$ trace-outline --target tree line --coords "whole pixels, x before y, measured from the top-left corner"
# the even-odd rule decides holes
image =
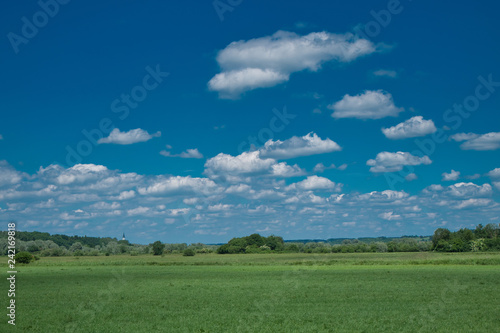
[[[468,252],[491,251],[500,251],[500,224],[488,224],[485,226],[479,223],[474,230],[463,228],[457,231],[453,232],[445,228],[440,228],[436,229],[432,238],[432,246],[431,250],[442,252]]]
[[[248,236],[231,239],[228,243],[220,245],[211,245],[200,243],[187,244],[183,243],[170,244],[159,241],[146,245],[132,244],[126,240],[118,240],[114,238],[71,236],[57,234],[53,235],[43,232],[16,232],[16,252],[27,252],[39,256],[94,256],[127,254],[131,255],[150,254],[158,255],[171,254],[183,254],[187,256],[207,253],[230,254],[261,253],[349,253],[372,252],[421,252],[425,251],[454,252],[500,251],[500,224],[479,225],[474,229],[463,228],[457,231],[453,232],[445,228],[437,228],[432,237],[412,236],[406,236],[399,238],[385,238],[333,239],[325,241],[284,241],[282,237],[273,235],[264,237],[256,233]],[[8,246],[6,231],[0,231],[0,255],[6,255]]]

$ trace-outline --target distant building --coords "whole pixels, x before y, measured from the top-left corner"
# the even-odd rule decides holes
[[[123,235],[122,240],[126,240],[124,232]]]

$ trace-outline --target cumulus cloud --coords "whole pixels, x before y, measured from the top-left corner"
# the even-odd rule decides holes
[[[458,205],[454,206],[458,209],[464,209],[474,207],[482,207],[490,205],[493,201],[491,199],[487,199],[481,198],[483,199],[469,199],[461,201]]]
[[[425,164],[426,165],[433,163],[428,156],[419,157],[411,154],[407,152],[398,152],[394,153],[390,152],[382,152],[377,154],[376,158],[368,160],[366,164],[369,166],[371,166],[370,171],[375,173],[386,172],[393,172],[402,170],[403,166],[407,166],[409,165],[413,166]]]
[[[134,190],[131,190],[127,191],[122,191],[116,199],[119,200],[127,200],[135,197],[135,192]]]
[[[300,137],[294,136],[291,138],[283,141],[277,140],[276,141],[268,140],[260,150],[260,155],[265,158],[282,159],[286,159],[304,156],[327,153],[341,150],[342,148],[335,142],[327,138],[323,140],[315,133],[311,132],[304,136]]]
[[[160,154],[167,157],[173,157],[188,158],[192,158],[199,159],[203,158],[203,155],[199,152],[197,148],[193,149],[188,149],[184,152],[182,152],[179,154],[172,154],[168,151],[164,150],[160,151]]]
[[[0,164],[0,186],[9,185],[15,184],[20,182],[24,176],[22,173],[14,169],[7,161],[1,159]]]
[[[395,117],[405,109],[396,107],[393,101],[392,95],[381,90],[373,91],[368,90],[360,94],[353,96],[347,94],[339,101],[328,106],[328,108],[334,110],[331,116],[338,119],[343,118],[372,119],[379,119],[390,116]]]
[[[405,175],[405,180],[410,181],[412,181],[418,179],[418,177],[415,173],[412,173],[408,174],[406,177]]]
[[[253,152],[243,152],[242,154],[235,156],[221,153],[214,157],[207,160],[205,164],[205,173],[210,176],[222,174],[238,175],[245,174],[262,173],[270,169],[276,162],[275,160],[270,158],[262,159],[258,150]]]
[[[481,151],[492,150],[496,150],[500,148],[500,132],[492,132],[480,135],[473,133],[459,133],[451,136],[450,138],[455,141],[459,142],[464,141],[459,147],[463,150],[474,150]]]
[[[218,187],[212,180],[205,178],[193,178],[189,176],[184,177],[180,176],[165,177],[159,176],[153,183],[146,187],[137,188],[140,195],[156,194],[164,194],[188,192],[203,193],[207,193],[215,191]]]
[[[446,193],[452,196],[461,198],[466,197],[477,197],[490,196],[492,193],[492,187],[488,184],[478,185],[471,182],[467,183],[463,182],[458,183],[448,186]]]
[[[400,139],[410,138],[424,136],[436,132],[437,130],[433,121],[431,120],[424,120],[422,116],[416,116],[409,119],[404,122],[400,123],[395,126],[387,128],[382,128],[382,132],[387,138],[395,140]]]
[[[446,172],[442,174],[442,180],[445,181],[454,181],[458,179],[460,175],[460,172],[453,170],[452,169],[450,173],[446,173]]]
[[[395,70],[390,70],[380,69],[372,72],[373,75],[379,77],[384,77],[395,78],[399,75],[398,74]]]
[[[161,137],[161,132],[159,131],[153,134],[149,134],[148,132],[144,130],[139,128],[127,131],[128,132],[121,132],[118,128],[114,128],[108,137],[99,139],[98,142],[100,144],[114,144],[127,145],[141,142],[145,142],[150,140],[155,137]]]
[[[317,172],[321,173],[325,171],[326,170],[330,169],[334,169],[336,168],[335,164],[331,164],[330,166],[326,166],[322,163],[317,163],[319,164],[316,164],[313,170],[313,172]],[[346,166],[345,163],[344,165]]]
[[[65,185],[77,182],[78,183],[82,183],[90,180],[94,180],[100,178],[103,174],[107,173],[108,169],[105,166],[92,164],[76,164],[74,166],[62,171],[56,179],[56,182],[61,185]]]
[[[405,220],[405,225],[421,228],[430,235],[437,225],[450,220],[450,226],[466,225],[472,220],[490,220],[498,216],[500,209],[493,191],[493,186],[499,188],[500,184],[495,177],[490,184],[458,183],[449,186],[433,185],[420,192],[410,195],[404,191],[387,190],[364,193],[342,193],[343,185],[324,177],[314,176],[303,177],[298,181],[290,181],[280,178],[303,172],[299,167],[269,158],[269,163],[262,168],[246,167],[242,161],[261,163],[266,160],[257,151],[251,153],[248,161],[240,156],[231,156],[225,163],[242,163],[233,169],[227,165],[216,175],[224,175],[227,169],[243,181],[226,183],[224,178],[200,178],[166,175],[140,175],[112,170],[102,165],[83,164],[68,168],[55,165],[43,168],[31,175],[21,174],[14,184],[8,183],[0,188],[0,210],[5,220],[18,219],[21,228],[43,227],[45,231],[71,233],[76,222],[88,223],[80,228],[78,233],[87,234],[97,232],[106,235],[111,235],[124,228],[139,228],[149,235],[172,232],[177,226],[192,234],[197,228],[206,228],[218,232],[227,229],[228,234],[265,228],[269,225],[272,232],[284,233],[291,225],[306,232],[306,228],[330,230],[349,225],[353,220],[361,230],[383,228],[393,224],[387,221]],[[2,162],[0,168],[8,166],[10,171],[19,172]],[[143,243],[153,241],[145,236]],[[492,177],[497,173],[494,168],[491,172]],[[255,218],[266,215],[264,220]]]
[[[491,178],[495,178],[493,179],[500,178],[500,168],[496,168],[492,170],[487,173],[487,175]]]
[[[290,74],[304,70],[316,71],[320,69],[322,64],[329,61],[350,62],[361,56],[376,52],[376,46],[371,42],[349,33],[345,34],[334,34],[326,32],[317,32],[302,36],[287,31],[279,31],[271,36],[233,42],[219,52],[216,59],[222,72],[214,76],[208,83],[208,89],[219,93],[219,97],[232,99],[237,98],[244,92],[259,88],[271,87],[289,80]]]
[[[493,182],[493,186],[494,185],[496,189],[500,191],[500,182]]]
[[[220,98],[227,99],[232,99],[239,96],[242,92],[259,88],[264,88],[271,87],[289,80],[289,75],[280,73],[270,69],[250,68],[245,68],[243,69],[220,73],[214,76],[209,82],[209,89],[213,91],[218,91]]]
[[[251,152],[245,152],[239,155],[235,156],[221,153],[214,157],[207,160],[205,164],[205,174],[212,178],[216,179],[221,177],[229,180],[240,181],[242,176],[263,175],[271,175],[279,177],[291,177],[303,175],[306,172],[297,165],[290,166],[284,162],[279,163],[274,159],[261,157],[261,151],[255,151]]]
[[[401,219],[401,215],[394,214],[394,212],[393,211],[390,211],[382,213],[378,216],[385,220],[391,221],[393,220],[397,220]]]
[[[356,196],[357,201],[364,201],[385,202],[392,202],[404,199],[410,196],[404,191],[385,190],[380,192],[378,191],[374,191]]]
[[[333,182],[327,178],[314,175],[308,177],[304,180],[296,183],[294,183],[287,187],[287,190],[292,190],[296,189],[305,190],[327,190],[339,192],[342,188],[342,184],[337,184]]]
[[[305,171],[300,168],[297,164],[291,166],[283,162],[272,165],[272,174],[279,177],[293,177],[300,176],[305,174]]]

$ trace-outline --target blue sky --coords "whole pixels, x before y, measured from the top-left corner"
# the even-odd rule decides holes
[[[456,228],[499,222],[500,160],[500,24],[495,14],[499,10],[497,2],[369,1],[332,2],[318,1],[226,1],[183,3],[126,1],[111,3],[44,0],[38,3],[11,3],[1,15],[0,61],[2,98],[0,102],[0,210],[3,221],[16,220],[20,229],[70,234],[119,237],[123,231],[132,242],[220,242],[255,232],[280,235],[286,239],[375,236],[429,235],[438,227]]]

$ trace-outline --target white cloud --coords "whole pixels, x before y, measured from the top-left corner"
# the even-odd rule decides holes
[[[270,158],[264,159],[260,158],[260,154],[258,150],[253,152],[243,152],[241,155],[233,156],[227,154],[221,153],[214,157],[207,160],[205,164],[205,173],[210,176],[223,175],[227,174],[232,175],[263,173],[269,170],[276,162],[275,160]]]
[[[213,205],[209,205],[207,209],[209,210],[207,211],[227,211],[232,209],[233,205],[228,204],[224,204],[218,203],[220,204]]]
[[[223,178],[229,181],[241,181],[241,176],[270,175],[280,177],[291,177],[303,175],[306,172],[297,165],[290,166],[284,162],[278,163],[275,159],[269,158],[260,158],[261,151],[254,151],[252,152],[245,152],[237,156],[233,156],[221,153],[214,157],[207,160],[205,164],[205,174],[214,179]]]
[[[167,157],[173,157],[188,158],[192,158],[199,159],[203,158],[203,155],[199,152],[197,148],[193,149],[188,149],[184,152],[182,152],[179,154],[172,154],[168,151],[164,150],[160,151],[160,154]]]
[[[387,138],[395,140],[423,136],[436,132],[437,130],[433,121],[431,120],[424,120],[422,116],[416,116],[409,119],[404,122],[400,123],[395,126],[387,128],[382,128],[382,132]]]
[[[369,119],[379,119],[390,116],[395,117],[405,109],[394,106],[392,95],[381,90],[375,91],[370,91],[368,90],[363,93],[355,96],[351,96],[347,94],[339,101],[327,107],[335,111],[330,115],[334,118],[346,118]]]
[[[63,170],[57,178],[56,177],[56,182],[61,185],[66,185],[74,183],[83,183],[90,180],[95,180],[107,174],[109,170],[103,165],[87,164],[77,164],[67,169]],[[48,169],[41,169],[40,172],[43,173]]]
[[[250,186],[246,184],[239,184],[237,185],[232,185],[226,189],[225,193],[233,194],[248,193],[252,190]]]
[[[130,199],[135,197],[135,192],[134,190],[130,190],[128,191],[122,191],[117,198],[117,200],[125,200]]]
[[[491,178],[500,178],[500,168],[496,168],[492,170],[487,173],[487,175]]]
[[[233,99],[239,96],[243,92],[256,89],[257,88],[264,88],[271,87],[289,80],[289,75],[280,73],[270,69],[250,68],[245,68],[243,69],[220,73],[214,76],[209,82],[209,88],[210,90],[219,92],[219,97],[225,99]]]
[[[496,189],[500,191],[500,182],[493,182],[493,186],[494,185]]]
[[[394,212],[393,211],[389,211],[384,213],[379,214],[379,218],[380,217],[385,220],[391,221],[393,220],[397,220],[401,219],[401,215],[394,214]]]
[[[331,166],[326,166],[322,163],[319,163],[314,167],[313,172],[319,172],[321,173],[325,171],[326,170],[330,169],[334,169],[337,167],[333,164],[329,165]]]
[[[344,163],[345,164],[343,164],[338,167],[337,168],[337,169],[342,171],[346,169],[348,166],[348,165]]]
[[[462,141],[466,141],[474,139],[478,137],[479,135],[472,133],[458,133],[451,136],[449,137],[455,141],[459,142]]]
[[[432,184],[424,189],[423,192],[427,194],[430,194],[443,191],[444,189],[444,187],[442,185],[438,184]]]
[[[142,215],[149,213],[151,210],[151,208],[150,207],[146,207],[140,206],[135,208],[127,210],[127,213],[129,216]]]
[[[12,167],[7,161],[1,159],[0,164],[0,186],[8,185],[12,185],[20,182],[24,176],[21,172],[19,172]]]
[[[300,176],[305,174],[305,171],[300,168],[297,164],[291,166],[283,162],[272,165],[272,174],[279,177],[293,177]]]
[[[341,150],[342,148],[335,142],[327,138],[323,141],[316,133],[311,132],[304,136],[300,137],[294,136],[291,138],[284,141],[276,140],[278,141],[268,140],[260,150],[260,155],[265,158],[282,159],[286,159],[304,156],[327,153]]]
[[[372,172],[393,172],[402,170],[403,166],[409,165],[414,166],[423,164],[427,165],[432,163],[428,156],[419,157],[411,154],[407,152],[398,152],[394,153],[390,152],[382,152],[377,154],[376,158],[368,160],[366,164],[371,167],[370,170]]]
[[[388,202],[392,202],[401,200],[406,198],[410,195],[404,191],[385,190],[380,192],[378,191],[373,191],[369,193],[362,194],[357,196],[357,200],[361,201],[365,201]]]
[[[145,142],[150,140],[155,137],[161,137],[161,132],[159,131],[153,134],[150,134],[146,131],[139,128],[131,130],[127,132],[121,132],[118,128],[114,128],[108,137],[99,139],[97,143],[102,144],[108,143],[113,144],[127,145],[141,142]]]
[[[452,169],[450,173],[446,173],[446,172],[442,174],[442,181],[454,181],[458,179],[460,175],[460,172],[453,170]]]
[[[214,76],[208,83],[208,88],[213,91],[218,91],[221,98],[237,98],[244,92],[258,88],[271,87],[289,80],[289,74],[307,69],[313,71],[319,70],[322,64],[328,61],[350,62],[361,56],[375,52],[376,48],[370,41],[359,38],[352,34],[333,34],[326,32],[318,32],[300,36],[292,32],[278,31],[274,35],[249,40],[233,42],[218,53],[217,60],[222,72]]]
[[[380,69],[372,72],[372,73],[374,76],[383,77],[395,78],[399,75],[398,74],[395,70],[390,70]]]
[[[344,222],[343,221],[342,226],[355,226],[356,224],[356,222]]]
[[[98,201],[101,199],[100,198],[97,194],[93,193],[76,193],[72,194],[63,194],[58,197],[58,200],[65,203],[72,203],[87,202]]]
[[[326,178],[314,175],[312,176],[308,176],[305,180],[295,183],[294,183],[287,187],[287,190],[292,190],[296,189],[305,190],[329,190],[338,192],[342,189],[342,184],[337,184]]]
[[[166,194],[184,192],[207,193],[216,191],[218,186],[211,180],[206,178],[193,178],[189,176],[184,177],[180,176],[173,176],[166,178],[162,176],[158,176],[156,180],[150,185],[146,187],[142,187],[138,188],[138,192],[142,195],[159,194]]]
[[[461,209],[475,207],[482,207],[490,205],[492,202],[492,200],[490,199],[468,199],[462,201],[457,205],[456,206],[457,209]]]
[[[447,193],[454,197],[473,197],[488,196],[492,194],[492,188],[490,184],[477,185],[473,183],[469,182],[469,183],[462,182],[451,185],[447,188]]]
[[[459,133],[451,136],[450,138],[458,142],[465,141],[459,146],[463,150],[475,150],[479,151],[492,150],[496,150],[500,148],[500,132],[490,132],[482,135],[471,133]]]
[[[117,209],[121,207],[121,204],[117,202],[111,202],[111,203],[103,201],[99,201],[101,202],[98,202],[89,206],[91,209],[102,210],[113,210]]]
[[[75,223],[74,229],[80,229],[84,228],[88,226],[88,222],[81,222],[76,224]]]
[[[406,177],[405,175],[405,180],[410,181],[412,181],[418,179],[418,177],[415,173],[412,173],[408,174]]]

